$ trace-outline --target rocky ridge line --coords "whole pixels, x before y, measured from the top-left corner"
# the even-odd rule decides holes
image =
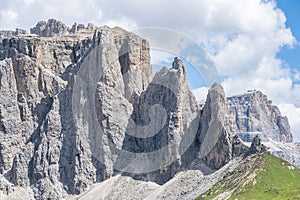
[[[50,37],[63,35],[74,34],[78,33],[85,30],[94,30],[96,27],[91,23],[88,24],[86,28],[84,24],[79,24],[75,23],[71,28],[59,21],[54,19],[50,19],[46,22],[47,21],[41,21],[37,23],[35,27],[31,28],[30,31],[31,34],[35,34],[44,37]]]
[[[227,121],[232,131],[236,132],[240,136],[243,141],[247,142],[251,142],[254,137],[258,134],[263,141],[270,139],[281,142],[293,142],[293,137],[290,128],[288,120],[286,116],[282,116],[277,106],[273,105],[271,100],[268,100],[267,96],[262,93],[262,92],[254,90],[249,90],[248,92],[242,95],[238,95],[231,97],[227,97]]]

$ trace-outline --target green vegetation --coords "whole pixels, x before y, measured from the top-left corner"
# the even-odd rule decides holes
[[[208,191],[197,198],[198,200],[203,199],[213,199],[216,197],[223,199],[227,198],[235,200],[249,200],[253,199],[274,200],[278,199],[289,200],[300,199],[300,170],[289,163],[281,159],[266,153],[261,153],[248,158],[238,167],[234,171],[230,172],[220,181]]]

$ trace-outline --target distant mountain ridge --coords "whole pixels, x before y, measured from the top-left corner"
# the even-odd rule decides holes
[[[300,167],[300,157],[298,152],[300,152],[300,143],[294,142],[287,116],[282,116],[278,107],[272,104],[272,101],[268,99],[266,95],[257,90],[250,90],[243,94],[227,97],[226,103],[227,107],[226,122],[229,126],[231,131],[237,134],[243,142],[250,144],[254,137],[258,135],[261,139],[263,144],[269,148],[269,150],[272,154],[284,159],[298,167]]]
[[[262,140],[266,140],[271,139],[275,141],[286,142],[293,142],[293,137],[290,128],[288,120],[286,116],[282,116],[277,106],[273,105],[271,100],[268,100],[267,96],[262,93],[262,92],[254,90],[247,91],[247,93],[230,97],[227,97],[227,121],[230,125],[231,130],[237,133],[242,140],[246,142],[251,142],[254,137],[258,134]]]

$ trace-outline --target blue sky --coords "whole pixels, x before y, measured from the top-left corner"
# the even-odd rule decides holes
[[[300,1],[298,0],[277,0],[278,7],[283,10],[287,18],[287,20],[286,25],[291,28],[293,34],[296,39],[297,39],[298,43],[292,48],[286,46],[282,48],[280,52],[278,54],[278,58],[282,59],[283,60],[292,68],[294,68],[300,70],[300,43],[299,45],[300,39]]]
[[[290,29],[292,34],[297,41],[291,45],[284,44],[283,46],[280,46],[280,50],[276,53],[276,58],[280,59],[282,63],[281,64],[283,68],[288,68],[292,70],[296,70],[300,71],[300,23],[299,25],[300,17],[300,0],[276,0],[277,8],[281,9],[284,13],[284,14],[287,19],[285,25]],[[185,63],[187,69],[189,73],[189,80],[191,88],[194,89],[205,86],[207,85],[202,75],[195,70],[195,66],[188,62]],[[171,66],[172,60],[175,55],[170,54],[168,58],[159,63],[162,66]],[[293,83],[299,84],[300,80],[293,79]],[[239,33],[232,33],[235,38]],[[205,48],[205,45],[200,44],[199,47],[201,46]],[[229,77],[223,75],[223,79]],[[158,64],[155,69],[159,68]],[[188,55],[188,52],[183,53]],[[175,56],[180,56],[179,54]],[[184,59],[184,57],[181,58]],[[252,88],[255,89],[257,88]]]

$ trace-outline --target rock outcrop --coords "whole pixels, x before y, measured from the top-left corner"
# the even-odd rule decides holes
[[[30,31],[31,34],[35,34],[44,37],[50,37],[63,35],[74,34],[81,32],[85,30],[94,30],[96,27],[92,24],[90,22],[86,28],[84,24],[79,24],[75,23],[71,28],[66,25],[63,23],[55,19],[50,19],[46,22],[47,21],[41,21],[37,23],[35,27],[31,28]],[[1,32],[0,34],[1,36]]]
[[[220,84],[216,83],[209,89],[208,93],[201,117],[200,126],[200,133],[198,137],[200,144],[200,157],[202,157],[207,165],[211,168],[216,169],[220,168],[230,161],[233,157],[237,157],[243,155],[248,149],[239,139],[226,123],[226,99],[223,87]]]
[[[253,154],[262,152],[267,151],[267,147],[264,146],[261,142],[261,140],[257,134],[253,139],[249,150],[248,154]]]
[[[150,63],[149,43],[136,35],[119,28],[112,29],[105,27],[94,29],[87,29],[70,37],[63,35],[67,29],[61,22],[50,20],[44,25],[39,22],[39,32],[34,32],[43,37],[31,35],[4,38],[0,43],[1,54],[0,59],[0,104],[1,108],[0,115],[0,168],[2,174],[6,174],[14,185],[23,187],[32,186],[36,198],[44,199],[48,198],[59,199],[67,195],[81,192],[96,181],[100,181],[113,176],[113,163],[117,154],[108,150],[111,142],[117,146],[122,143],[128,119],[132,110],[132,106],[126,98],[131,99],[139,92],[147,88],[152,76],[152,69]],[[97,78],[94,87],[84,89],[94,89],[93,97],[93,104],[97,109],[99,123],[106,121],[102,140],[105,158],[101,164],[93,154],[93,150],[89,142],[91,138],[82,131],[85,125],[80,126],[80,119],[85,122],[83,118],[77,118],[76,105],[77,98],[90,99],[90,93],[81,95],[78,86],[82,80],[81,90],[89,80],[84,78],[97,74]],[[124,112],[125,121],[120,121],[120,116]],[[130,93],[125,89],[126,85],[130,88]],[[120,59],[123,55],[125,59]],[[124,83],[124,79],[129,81]],[[91,114],[86,112],[82,114]],[[37,27],[33,30],[37,31]]]
[[[216,82],[209,90],[204,108],[202,113],[201,120],[200,124],[201,130],[199,137],[200,145],[200,153],[209,167],[218,168],[223,167],[231,158],[231,134],[225,126],[225,122],[226,100],[224,91],[221,85]]]
[[[4,38],[5,37],[10,37],[18,35],[26,35],[27,33],[27,31],[22,29],[17,28],[15,31],[0,31],[0,39]]]
[[[227,99],[227,122],[230,126],[231,130],[237,133],[242,140],[246,142],[251,142],[254,137],[258,134],[261,139],[265,142],[269,138],[275,141],[286,142],[293,142],[293,137],[290,131],[289,123],[287,117],[282,116],[277,106],[272,105],[272,101],[268,100],[266,95],[259,91],[254,90],[252,91],[248,91],[246,94],[229,97]]]
[[[252,117],[248,116],[251,126],[240,120],[231,121],[244,116],[246,108],[239,98],[231,99],[235,106],[227,103],[222,85],[216,83],[210,88],[204,108],[200,109],[189,87],[185,68],[182,61],[176,57],[171,68],[164,67],[153,76],[150,60],[150,46],[146,40],[120,28],[96,27],[91,24],[87,26],[75,24],[70,28],[57,20],[51,19],[46,22],[40,22],[32,30],[30,35],[8,34],[0,40],[0,183],[5,183],[0,189],[10,194],[14,187],[31,188],[34,198],[39,199],[63,199],[75,194],[80,194],[94,184],[120,174],[146,181],[151,181],[161,184],[166,183],[177,173],[183,170],[205,168],[209,173],[222,167],[236,157],[243,156],[249,151],[238,136],[245,130],[255,131],[276,122],[276,132],[281,140],[291,141],[287,119],[281,117],[279,110],[266,103],[260,111],[256,111],[264,96],[258,94],[251,97],[253,104],[251,112],[256,120],[266,120],[261,124],[252,123]],[[228,111],[231,117],[225,117]]]
[[[21,119],[19,107],[18,103],[17,98],[18,93],[17,88],[13,66],[11,59],[5,59],[0,62],[0,123],[0,135],[1,139],[0,144],[0,172],[2,173],[10,169],[15,152],[19,151],[20,146],[22,142],[22,132],[19,130],[22,130]]]
[[[133,168],[134,170],[128,172],[137,174],[137,172],[149,172],[140,174],[136,177],[145,180],[150,180],[162,184],[169,180],[179,171],[183,169],[194,159],[192,152],[187,153],[189,148],[193,142],[199,127],[199,109],[196,100],[189,87],[184,66],[182,62],[179,58],[175,58],[171,69],[164,67],[156,74],[146,90],[135,100],[132,115],[127,127],[126,134],[123,143],[123,149],[136,154],[136,156],[129,158],[125,153],[121,155],[121,164],[123,168]]]

